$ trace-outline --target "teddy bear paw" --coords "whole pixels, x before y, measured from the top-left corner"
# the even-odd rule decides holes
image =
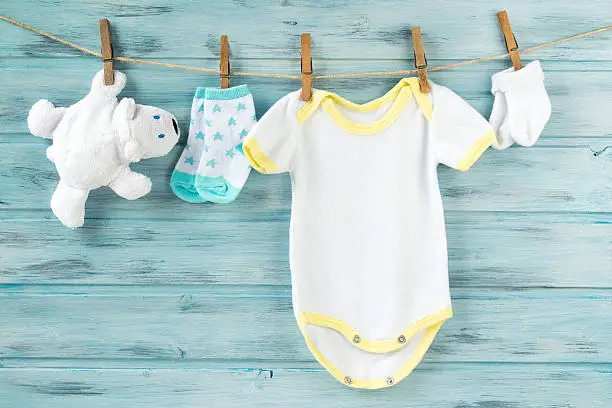
[[[126,170],[119,175],[109,186],[117,195],[129,200],[134,200],[142,197],[146,195],[151,191],[152,183],[148,176],[134,172],[130,170]]]
[[[51,208],[56,217],[66,226],[70,228],[76,228],[81,227],[84,223],[85,207],[85,203],[88,193],[87,191],[74,189],[70,188],[60,181],[58,187],[54,193],[51,200]]]

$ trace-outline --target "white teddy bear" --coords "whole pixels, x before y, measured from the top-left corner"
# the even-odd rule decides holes
[[[177,122],[173,115],[156,107],[137,104],[130,98],[123,98],[119,103],[117,96],[125,86],[126,75],[115,70],[115,84],[104,86],[103,71],[99,71],[93,79],[91,89],[85,97],[70,107],[55,107],[49,100],[42,99],[32,106],[28,116],[28,127],[33,135],[54,140],[47,150],[47,158],[54,163],[61,178],[51,200],[51,208],[58,219],[65,225],[71,228],[81,227],[84,222],[85,204],[90,190],[107,185],[118,195],[129,200],[137,199],[149,193],[151,188],[151,180],[145,175],[131,171],[129,164],[144,159],[166,155],[179,140],[179,131]]]

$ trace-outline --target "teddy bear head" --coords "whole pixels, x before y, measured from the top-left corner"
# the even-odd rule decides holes
[[[137,104],[130,98],[123,98],[117,107],[113,116],[113,121],[117,128],[122,146],[124,155],[128,161],[133,162],[148,158],[163,156],[170,152],[179,139],[180,133],[177,122],[174,116],[168,112],[156,107]]]

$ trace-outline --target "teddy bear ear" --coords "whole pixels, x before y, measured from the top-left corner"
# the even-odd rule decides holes
[[[120,102],[116,109],[119,114],[124,118],[128,120],[132,120],[135,116],[136,112],[136,104],[133,98],[123,98]]]

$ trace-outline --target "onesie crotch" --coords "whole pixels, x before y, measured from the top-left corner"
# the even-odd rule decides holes
[[[371,340],[365,337],[345,321],[330,316],[308,312],[303,312],[298,315],[298,324],[309,349],[318,362],[323,366],[339,381],[350,387],[373,389],[388,387],[398,383],[409,374],[420,362],[433,341],[442,324],[452,316],[452,308],[449,307],[418,320],[394,337],[384,340]],[[331,362],[339,358],[327,350],[327,354],[321,351],[321,344],[317,345],[316,342],[322,342],[323,336],[311,337],[307,331],[308,326],[330,329],[339,334],[346,340],[343,344],[349,344],[351,349],[359,352],[361,357],[368,361],[375,361],[379,355],[382,361],[394,358],[402,362],[400,366],[377,379],[362,379],[355,375],[344,367],[339,367],[338,361]],[[328,348],[333,343],[328,343]],[[406,355],[401,355],[402,351]],[[339,355],[349,355],[340,353]]]

